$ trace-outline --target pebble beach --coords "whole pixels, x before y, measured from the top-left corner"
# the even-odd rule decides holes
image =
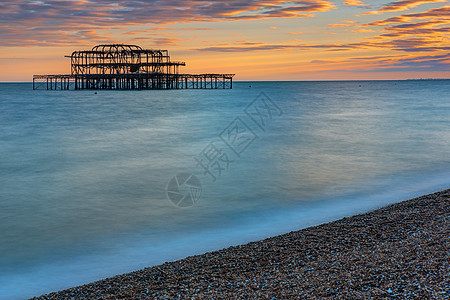
[[[41,296],[31,299],[292,299],[450,299],[450,189],[383,207],[377,210],[255,242],[211,252],[105,279],[96,282]]]

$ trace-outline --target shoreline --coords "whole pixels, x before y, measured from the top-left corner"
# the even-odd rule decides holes
[[[398,299],[421,298],[445,299],[450,297],[450,189],[393,204],[376,210],[250,243],[190,257],[137,271],[108,278],[84,285],[30,299],[99,299],[139,299],[232,298],[266,298],[270,299],[301,298],[389,298]]]

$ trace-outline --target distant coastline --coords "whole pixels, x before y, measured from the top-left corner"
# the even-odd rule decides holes
[[[408,80],[419,80],[423,81],[432,80],[448,80],[448,77],[447,79],[445,78],[413,78],[409,79],[405,79]]]

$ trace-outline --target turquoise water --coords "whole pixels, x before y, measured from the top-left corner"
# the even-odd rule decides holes
[[[0,299],[21,299],[85,283],[116,274],[301,228],[368,210],[418,195],[450,187],[450,80],[425,81],[277,82],[235,82],[232,90],[109,91],[33,91],[30,84],[0,84],[0,249]],[[167,191],[169,180],[181,172],[195,175],[201,184],[201,194],[195,193],[195,205],[180,209],[169,200]],[[193,190],[180,187],[179,193],[183,195]],[[209,168],[203,169],[198,162],[210,163]]]

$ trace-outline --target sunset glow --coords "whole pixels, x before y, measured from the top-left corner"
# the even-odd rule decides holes
[[[31,81],[32,74],[59,74],[70,73],[70,61],[63,57],[77,50],[87,50],[98,44],[113,43],[126,43],[139,45],[145,48],[168,49],[172,59],[186,61],[186,66],[181,70],[185,73],[236,73],[235,80],[338,80],[371,79],[450,78],[450,2],[443,0],[358,1],[344,0],[264,1],[260,0],[238,1],[193,1],[189,0],[149,1],[113,1],[63,0],[59,1],[31,0],[0,2],[0,81]]]

